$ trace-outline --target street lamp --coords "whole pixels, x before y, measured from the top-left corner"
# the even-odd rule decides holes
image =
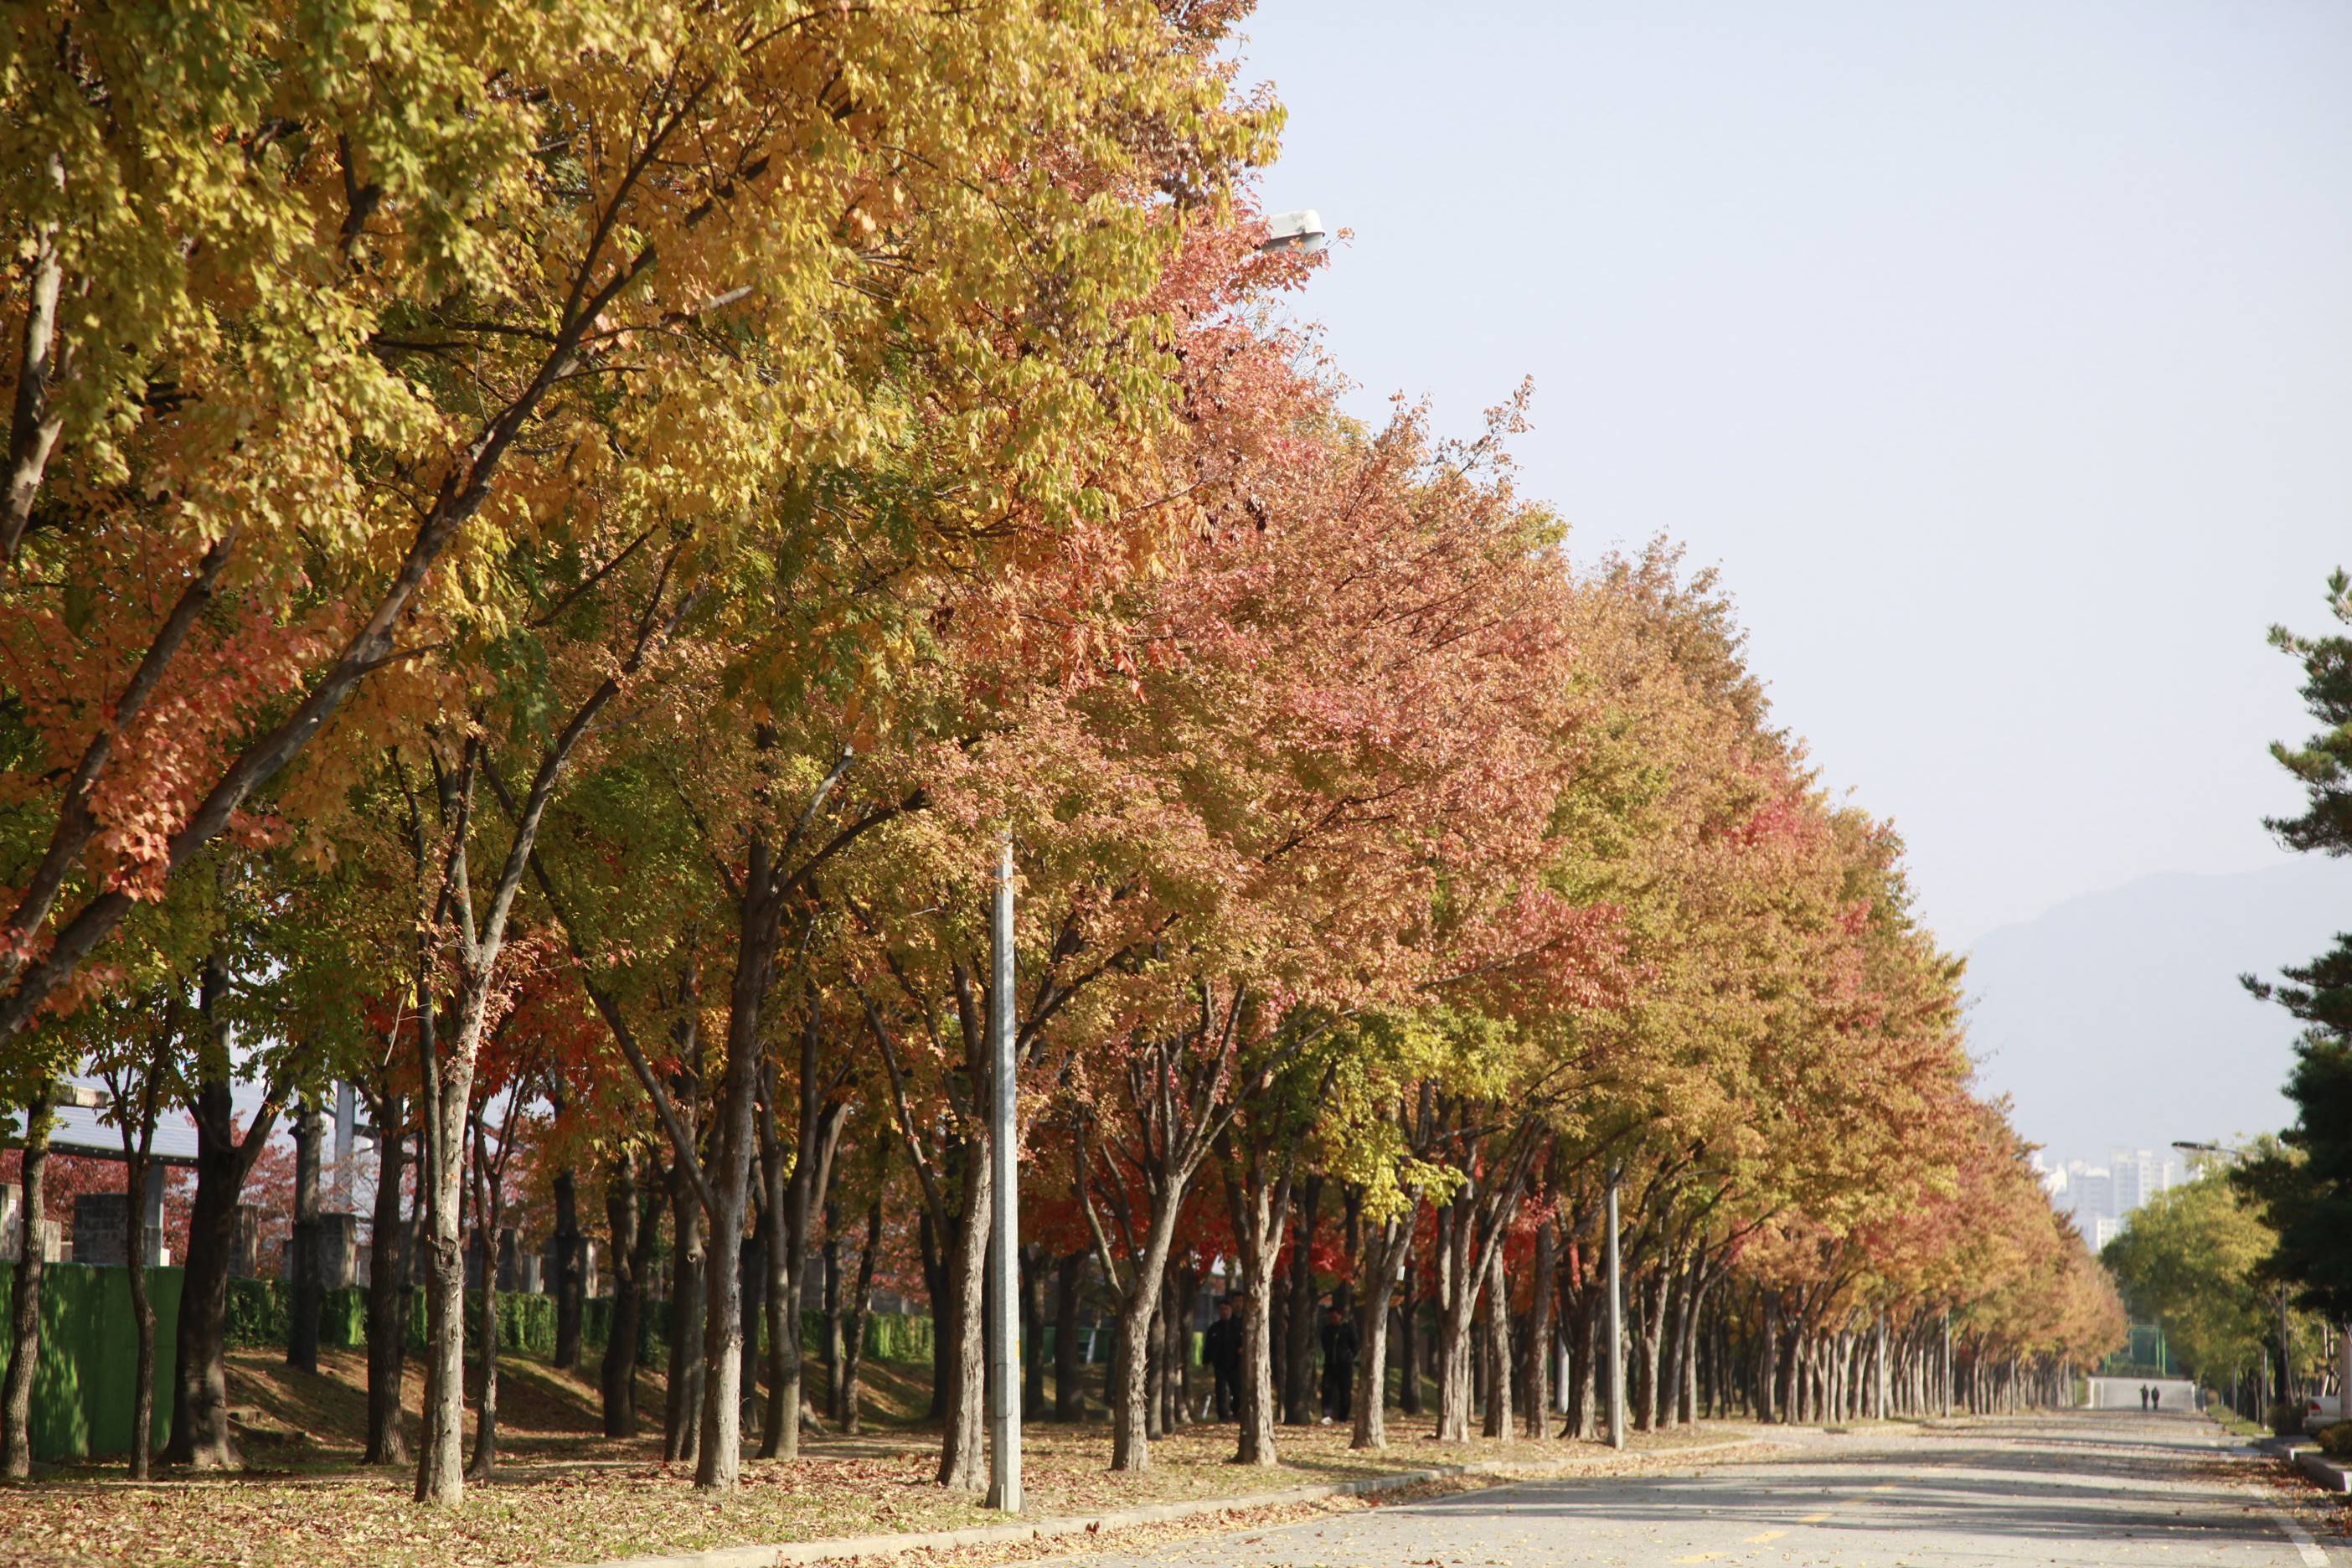
[[[2242,1152],[2211,1142],[2176,1140],[2170,1144],[2173,1148],[2195,1155],[2202,1155],[2208,1159],[2232,1162],[2241,1157]]]
[[[1022,1511],[1021,1428],[1023,1390],[1020,1376],[1018,1252],[1018,1173],[1013,929],[1013,843],[1009,829],[1003,837],[994,882],[991,925],[991,981],[988,996],[988,1043],[992,1058],[990,1116],[992,1210],[987,1265],[993,1293],[986,1299],[986,1347],[992,1375],[987,1390],[991,1463],[988,1507],[1013,1513]]]
[[[1014,1006],[1013,900],[1013,844],[1009,831],[1002,837],[992,892],[990,974],[987,1033],[991,1062],[989,1116],[991,1133],[992,1201],[985,1342],[990,1373],[988,1415],[991,1477],[987,1506],[1013,1513],[1023,1510],[1018,1272],[1017,1021]],[[1259,250],[1270,254],[1291,250],[1311,255],[1325,248],[1329,237],[1317,211],[1301,209],[1273,216]]]
[[[1295,249],[1304,254],[1317,254],[1328,246],[1329,237],[1316,209],[1299,209],[1276,215],[1267,219],[1268,238],[1258,247],[1262,252],[1274,253]]]

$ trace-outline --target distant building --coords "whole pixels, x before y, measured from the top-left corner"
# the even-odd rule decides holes
[[[2076,1161],[2069,1163],[2069,1190],[2073,1199],[2072,1211],[2079,1227],[2087,1235],[2093,1219],[2117,1217],[2113,1176],[2107,1168]]]
[[[2185,1181],[2187,1174],[2181,1157],[2170,1152],[2112,1149],[2107,1165],[2098,1165],[2075,1158],[2055,1168],[2044,1168],[2037,1157],[2036,1168],[2054,1207],[2072,1217],[2079,1232],[2096,1249],[2120,1231],[2131,1214],[2145,1203]]]
[[[2145,1149],[2128,1151],[2118,1149],[2110,1152],[2110,1165],[2114,1183],[2112,1213],[2126,1216],[2143,1204],[2182,1182],[2185,1173],[2179,1155],[2168,1151],[2159,1153]]]

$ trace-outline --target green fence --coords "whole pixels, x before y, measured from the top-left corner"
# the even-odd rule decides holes
[[[127,1270],[120,1267],[49,1263],[43,1276],[41,1352],[34,1380],[31,1416],[32,1452],[47,1461],[124,1452],[130,1447],[134,1390],[135,1337]],[[179,1268],[148,1270],[150,1300],[157,1319],[155,1380],[156,1439],[160,1441],[170,1417],[174,1363],[173,1340],[182,1286]],[[0,1310],[0,1365],[13,1351],[13,1325]],[[15,1264],[0,1262],[0,1302],[12,1292]]]
[[[52,1262],[44,1270],[42,1352],[34,1381],[32,1451],[44,1461],[123,1453],[130,1446],[135,1340],[126,1268]],[[237,1278],[228,1284],[226,1342],[234,1349],[283,1349],[291,1326],[291,1288],[283,1280]],[[156,1440],[162,1440],[170,1417],[176,1328],[184,1271],[175,1266],[147,1270],[156,1319]],[[544,1358],[552,1354],[555,1336],[555,1301],[551,1296],[501,1292],[498,1300],[500,1350]],[[875,1312],[866,1322],[866,1353],[876,1361],[928,1363],[933,1354],[933,1325],[929,1316]],[[323,1350],[358,1350],[366,1343],[366,1289],[326,1289],[320,1301],[320,1342]],[[641,1303],[639,1363],[658,1367],[667,1355],[670,1311],[667,1300],[648,1300]],[[610,1334],[612,1299],[601,1296],[583,1302],[583,1348],[600,1356]],[[409,1347],[420,1352],[425,1346],[426,1316],[422,1292],[414,1292],[408,1331]],[[803,1312],[803,1349],[814,1353],[824,1328],[822,1311]],[[0,1310],[0,1366],[5,1366],[13,1337],[5,1310]],[[747,1323],[749,1348],[755,1355],[764,1341],[764,1321]],[[15,1265],[0,1262],[0,1305],[8,1298]],[[467,1291],[467,1333],[479,1317],[480,1293]]]
[[[2180,1375],[2179,1365],[2171,1361],[2166,1336],[2159,1325],[2132,1321],[2126,1344],[2109,1354],[2097,1368],[2098,1375],[2112,1376],[2168,1378]]]
[[[933,1322],[928,1315],[876,1312],[867,1317],[864,1352],[871,1360],[928,1364],[933,1354]],[[650,1299],[641,1301],[638,1329],[638,1362],[644,1366],[665,1364],[669,1346],[670,1304],[667,1300]],[[601,1353],[609,1342],[613,1304],[611,1297],[595,1297],[583,1302],[583,1348]],[[825,1320],[821,1310],[803,1310],[803,1348],[811,1354],[820,1350]],[[751,1314],[745,1325],[747,1348],[758,1355],[766,1344],[765,1316],[762,1311]],[[550,1308],[549,1349],[552,1348],[552,1298],[533,1298]]]
[[[230,1281],[227,1342],[233,1348],[283,1348],[289,1337],[291,1286],[279,1279],[240,1279]],[[500,1351],[548,1357],[554,1352],[557,1305],[552,1296],[501,1290],[498,1300]],[[866,1354],[877,1361],[928,1363],[932,1354],[932,1323],[929,1316],[877,1312],[867,1318]],[[355,1287],[321,1293],[320,1342],[322,1349],[361,1349],[366,1344],[366,1289]],[[669,1340],[669,1302],[650,1298],[641,1302],[638,1336],[639,1363],[657,1366],[667,1360]],[[596,1296],[583,1302],[583,1349],[601,1354],[610,1339],[612,1298]],[[425,1349],[427,1317],[422,1290],[412,1291],[408,1342],[413,1352]],[[822,1311],[803,1312],[803,1347],[814,1353],[819,1347],[824,1323]],[[470,1339],[480,1311],[480,1291],[467,1290],[465,1327]],[[765,1343],[764,1321],[746,1323],[747,1339],[755,1352]]]
[[[290,1339],[292,1289],[284,1280],[239,1278],[228,1281],[226,1342],[230,1348],[284,1348]],[[323,1290],[320,1309],[319,1342],[321,1349],[352,1349],[365,1345],[365,1289],[358,1287]]]

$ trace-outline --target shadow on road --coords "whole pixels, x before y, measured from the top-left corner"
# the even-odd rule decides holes
[[[2085,1414],[1988,1423],[1877,1443],[1865,1439],[1820,1442],[1784,1458],[1722,1466],[1694,1474],[1524,1483],[1502,1492],[1457,1494],[1407,1505],[1424,1514],[1506,1512],[1512,1520],[1674,1526],[1702,1513],[1713,1521],[1769,1530],[1828,1511],[1812,1528],[1881,1535],[1915,1533],[1981,1539],[2147,1540],[2182,1545],[2245,1541],[2250,1536],[2243,1467],[2231,1461],[2215,1426],[2191,1415]]]

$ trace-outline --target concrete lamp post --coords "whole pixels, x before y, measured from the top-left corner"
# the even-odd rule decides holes
[[[988,1268],[991,1292],[987,1328],[991,1482],[987,1500],[989,1507],[1013,1513],[1022,1510],[1018,1246],[1018,1181],[1015,981],[1013,927],[1013,844],[1009,831],[1000,844],[991,920],[992,949],[988,1027],[991,1066],[992,1205]],[[1293,249],[1311,255],[1327,247],[1329,236],[1316,210],[1301,209],[1270,216],[1260,251],[1271,254]]]

